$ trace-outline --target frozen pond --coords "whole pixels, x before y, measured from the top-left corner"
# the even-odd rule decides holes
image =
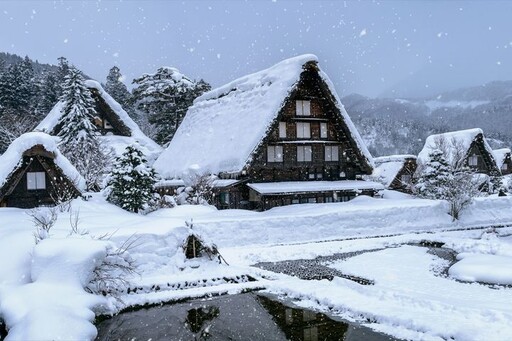
[[[238,340],[366,340],[370,341],[395,340],[384,334],[377,333],[367,328],[340,320],[335,320],[323,314],[286,305],[267,296],[250,293],[248,294],[231,295],[202,300],[195,300],[183,303],[159,306],[120,314],[98,324],[98,340]]]

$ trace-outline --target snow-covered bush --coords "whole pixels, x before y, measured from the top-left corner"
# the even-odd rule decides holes
[[[120,157],[116,158],[113,168],[107,179],[107,191],[108,193],[107,200],[128,211],[137,212],[149,207],[154,200],[154,185],[156,181],[156,175],[154,169],[148,166],[143,154],[136,146],[132,145],[126,148],[126,150]]]
[[[37,208],[27,212],[35,226],[34,236],[35,238],[35,243],[37,244],[41,241],[50,237],[50,230],[54,225],[58,217],[58,213],[56,208],[52,207],[53,208]]]
[[[414,192],[418,197],[437,200],[447,200],[450,205],[450,209],[449,213],[454,219],[459,219],[460,212],[472,203],[473,199],[480,195],[479,188],[481,184],[479,180],[470,169],[462,165],[458,167],[454,167],[448,163],[444,157],[444,153],[439,149],[434,149],[429,155],[428,161],[419,168],[419,175],[416,179],[416,183],[414,187]]]

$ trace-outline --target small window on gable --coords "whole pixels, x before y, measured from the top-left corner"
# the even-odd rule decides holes
[[[283,146],[268,146],[267,149],[267,161],[270,162],[283,162]]]
[[[410,184],[411,182],[411,175],[409,174],[405,174],[401,175],[401,183],[404,184]]]
[[[113,129],[113,128],[109,121],[105,120],[103,120],[104,126],[104,128],[109,130]]]
[[[477,166],[478,164],[478,157],[477,155],[473,155],[468,158],[468,165],[471,166]]]
[[[304,100],[297,100],[296,103],[296,115],[299,116],[309,116],[311,115],[310,108],[310,101]]]
[[[286,122],[279,122],[279,138],[286,138]]]
[[[28,172],[26,173],[27,179],[27,189],[30,190],[46,189],[46,179],[45,172]]]
[[[327,130],[327,123],[320,123],[320,138],[326,138],[328,137]]]
[[[325,146],[325,161],[329,162],[332,161],[339,161],[339,146]]]
[[[310,146],[297,146],[297,161],[300,162],[311,162],[312,160],[312,147]]]
[[[297,138],[311,138],[311,134],[310,123],[308,122],[298,122],[296,123],[297,131]]]
[[[503,170],[507,170],[508,168],[507,163],[503,163],[501,169]]]

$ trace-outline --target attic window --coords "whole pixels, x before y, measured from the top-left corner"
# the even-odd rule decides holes
[[[325,146],[325,161],[339,161],[339,146]]]
[[[297,138],[309,138],[311,137],[311,133],[310,124],[309,122],[298,122],[296,123],[297,133]]]
[[[104,128],[107,129],[113,129],[112,125],[106,120],[103,121],[104,125]]]
[[[282,138],[286,138],[286,122],[279,122],[279,137]]]
[[[45,172],[28,172],[26,173],[27,177],[27,190],[33,190],[46,189],[46,181]]]
[[[312,147],[310,146],[297,146],[297,161],[300,162],[311,162],[312,160]]]
[[[503,163],[501,167],[502,170],[507,170],[508,169],[507,164],[508,163]]]
[[[322,123],[324,122],[320,123],[320,137],[322,138],[326,138],[328,137],[327,130],[327,123]]]
[[[297,100],[296,103],[296,115],[299,116],[309,116],[311,115],[310,108],[310,101],[304,100]]]
[[[468,158],[468,165],[471,166],[477,166],[478,164],[478,157],[477,155],[473,155]]]

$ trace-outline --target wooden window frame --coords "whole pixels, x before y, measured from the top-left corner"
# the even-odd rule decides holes
[[[26,173],[27,181],[27,190],[42,190],[46,189],[46,173],[44,172],[28,172]]]
[[[296,122],[296,130],[297,138],[306,139],[310,139],[311,137],[311,126],[310,122]]]
[[[311,116],[311,101],[307,100],[296,100],[296,116]]]
[[[312,146],[310,145],[301,145],[297,146],[297,162],[312,162]],[[309,155],[309,160],[308,158]]]
[[[284,158],[283,151],[283,146],[273,145],[271,146],[267,146],[267,162],[272,163],[282,163]]]

